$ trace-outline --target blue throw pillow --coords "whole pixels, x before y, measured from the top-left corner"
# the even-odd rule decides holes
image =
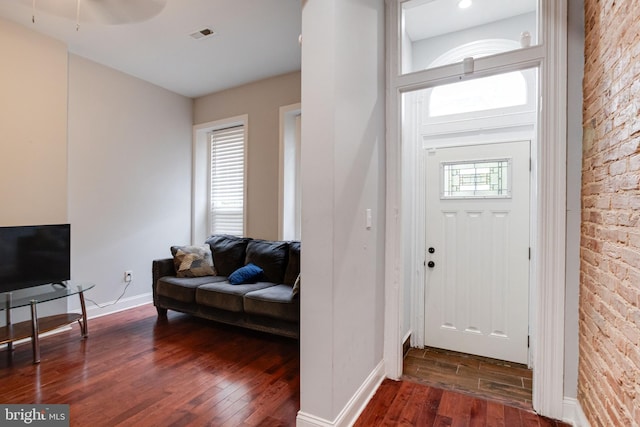
[[[263,273],[263,269],[252,263],[250,263],[234,271],[228,278],[231,285],[236,285],[250,283],[255,283],[262,277]]]

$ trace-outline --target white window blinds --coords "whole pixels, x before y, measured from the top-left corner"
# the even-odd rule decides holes
[[[213,131],[210,135],[210,175],[209,234],[229,234],[243,237],[244,232],[245,164],[245,133],[244,126],[237,126]]]

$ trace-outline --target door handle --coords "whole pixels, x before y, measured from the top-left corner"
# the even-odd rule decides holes
[[[433,268],[435,267],[435,263],[433,261],[429,261],[427,264],[427,265],[429,268]]]

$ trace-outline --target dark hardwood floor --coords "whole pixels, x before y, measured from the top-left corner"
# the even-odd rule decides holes
[[[424,385],[409,381],[396,381],[385,379],[353,427],[394,426],[418,426],[425,427],[448,426],[471,427],[491,426],[500,427],[569,427],[567,424],[541,417],[532,412],[458,392]]]
[[[70,404],[71,426],[238,426],[242,425],[293,426],[299,406],[299,350],[297,341],[254,332],[205,321],[170,311],[167,322],[157,323],[154,306],[148,305],[88,321],[89,339],[82,341],[77,323],[71,330],[41,339],[41,363],[33,366],[30,343],[15,346],[12,361],[8,361],[6,350],[0,351],[0,403],[33,403]]]
[[[299,349],[297,341],[209,322],[169,311],[167,322],[158,322],[152,304],[89,321],[89,338],[81,341],[78,325],[73,325],[72,330],[41,339],[41,363],[33,366],[30,343],[16,345],[12,359],[8,359],[6,350],[0,350],[0,403],[70,404],[70,425],[75,426],[197,426],[294,426],[300,400]],[[406,425],[411,426],[550,426],[559,425],[528,412],[466,395],[405,381],[397,382],[386,379],[357,422],[362,427]]]

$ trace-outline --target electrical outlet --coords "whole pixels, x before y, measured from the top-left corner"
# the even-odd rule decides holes
[[[124,281],[127,282],[127,283],[132,281],[133,272],[129,270],[124,272]]]

